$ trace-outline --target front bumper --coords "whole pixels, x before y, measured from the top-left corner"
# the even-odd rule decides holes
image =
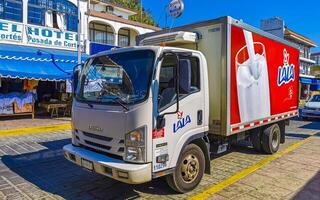
[[[151,167],[151,163],[143,164],[137,164],[127,163],[121,160],[116,159],[100,154],[90,151],[80,147],[76,147],[70,144],[63,147],[65,157],[70,161],[82,167],[82,159],[93,162],[93,171],[117,180],[123,182],[130,184],[138,184],[147,182],[151,180],[152,176]]]

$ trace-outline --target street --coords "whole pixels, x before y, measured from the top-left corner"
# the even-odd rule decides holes
[[[67,161],[63,156],[62,147],[70,142],[70,130],[48,132],[9,137],[0,137],[0,153],[1,157],[0,170],[0,199],[128,199],[184,199],[192,197],[199,199],[205,198],[216,199],[230,199],[234,198],[241,199],[289,199],[293,198],[300,199],[319,199],[320,177],[320,158],[319,137],[320,123],[315,121],[310,122],[298,121],[291,121],[291,125],[286,129],[287,136],[286,143],[281,146],[279,152],[283,151],[292,145],[302,141],[312,135],[311,139],[292,152],[283,155],[265,166],[258,166],[262,169],[238,180],[238,182],[230,182],[230,177],[237,177],[240,171],[249,168],[271,156],[255,152],[251,147],[241,145],[232,147],[231,151],[211,160],[211,175],[205,175],[199,186],[191,192],[186,194],[177,194],[168,187],[163,177],[148,183],[134,186],[121,183],[85,170]],[[224,181],[227,183],[227,187],[223,187],[219,189],[211,188]],[[280,174],[284,180],[279,179],[273,184],[272,180]],[[295,171],[280,171],[287,168],[296,169],[297,173],[292,173]],[[312,188],[308,188],[307,181],[312,182]],[[278,166],[277,170],[273,170],[272,163]],[[292,178],[293,174],[297,174],[301,177]],[[295,156],[295,151],[300,156]],[[285,159],[284,156],[292,156]],[[303,171],[302,175],[297,172]],[[310,156],[315,159],[310,160]],[[283,168],[280,166],[288,166]]]

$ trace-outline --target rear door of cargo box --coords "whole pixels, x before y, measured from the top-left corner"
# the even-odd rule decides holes
[[[228,70],[230,74],[229,85],[229,115],[228,120],[227,135],[229,135],[259,126],[270,123],[297,115],[298,110],[299,72],[299,50],[294,46],[286,41],[236,20],[231,19],[229,26],[229,59]]]

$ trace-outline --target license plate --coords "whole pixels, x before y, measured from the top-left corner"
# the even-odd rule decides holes
[[[91,171],[93,170],[93,162],[85,159],[82,159],[81,162],[82,167],[83,167]]]

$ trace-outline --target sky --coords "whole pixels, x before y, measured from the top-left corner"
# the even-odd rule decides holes
[[[259,0],[198,0],[183,0],[185,7],[183,14],[179,18],[173,20],[169,16],[167,22],[168,26],[178,26],[208,19],[214,19],[223,16],[230,16],[236,19],[241,19],[246,23],[259,28],[261,19],[271,18],[277,16],[285,20],[285,25],[292,30],[310,39],[320,46],[320,0]],[[150,11],[156,21],[161,27],[165,27],[165,7],[171,0],[142,0],[143,7]],[[320,47],[312,49],[312,52],[320,52]]]

